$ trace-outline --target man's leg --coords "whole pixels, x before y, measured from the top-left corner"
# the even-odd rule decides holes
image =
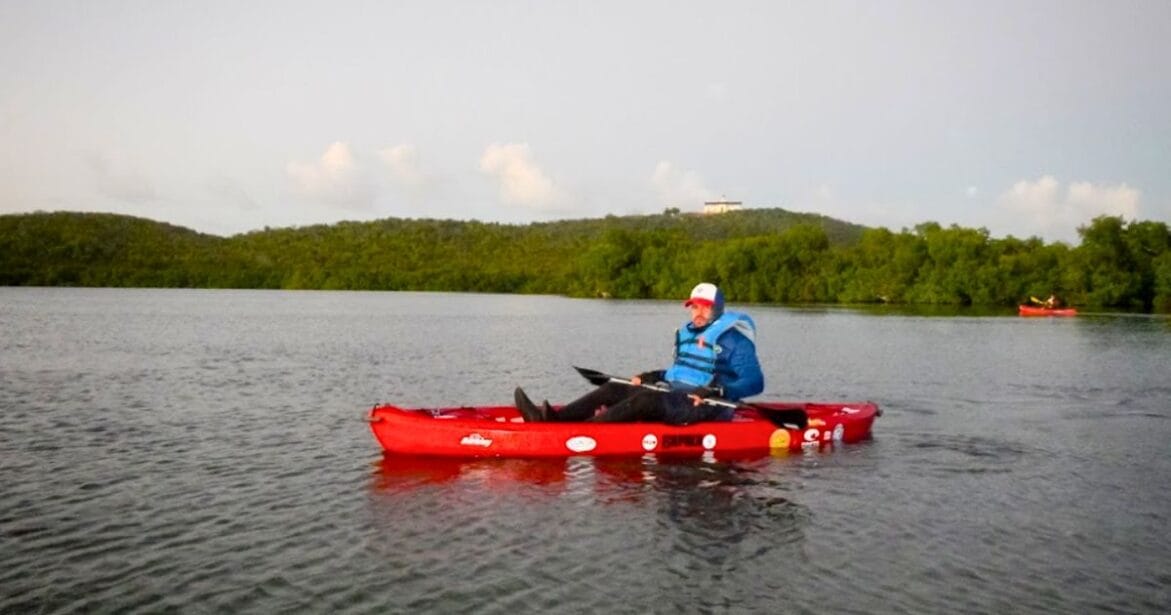
[[[666,408],[664,404],[665,394],[661,392],[642,389],[624,400],[607,408],[606,411],[596,416],[593,420],[599,422],[636,422],[640,421],[649,422],[664,421]]]
[[[560,409],[545,413],[550,421],[582,421],[593,418],[598,408],[605,406],[609,408],[619,404],[624,400],[639,392],[640,388],[613,382],[608,382],[579,398],[568,403]]]

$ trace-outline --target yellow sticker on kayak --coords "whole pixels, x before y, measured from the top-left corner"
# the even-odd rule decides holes
[[[788,431],[784,429],[777,429],[769,436],[769,445],[770,449],[782,449],[789,450],[791,438]]]

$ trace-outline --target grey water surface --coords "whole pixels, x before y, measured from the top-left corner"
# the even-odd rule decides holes
[[[1011,315],[931,317],[828,309],[752,306],[767,382],[763,400],[874,400],[884,408],[871,441],[819,452],[737,459],[436,460],[383,456],[363,418],[378,401],[418,407],[508,403],[517,384],[539,400],[565,401],[589,389],[572,364],[625,375],[665,365],[672,331],[686,315],[678,302],[578,300],[556,297],[467,294],[0,288],[0,613],[144,612],[501,613],[888,613],[1163,613],[1171,605],[1171,322],[1161,317],[1101,314],[1064,319],[1027,319]]]

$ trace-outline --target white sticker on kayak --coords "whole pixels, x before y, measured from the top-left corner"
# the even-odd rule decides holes
[[[841,413],[848,414],[856,414],[861,412],[861,410],[848,407],[842,407],[840,410]]]
[[[815,428],[808,428],[804,433],[804,440],[807,442],[817,442],[819,438],[820,434],[819,430]]]
[[[463,437],[460,441],[460,445],[471,446],[488,447],[492,444],[492,440],[484,437],[478,433],[474,433]]]
[[[595,449],[598,443],[593,438],[586,436],[576,436],[568,439],[565,444],[566,448],[574,452],[581,453],[591,451]]]
[[[653,451],[658,445],[658,441],[657,437],[653,434],[646,434],[642,440],[642,446],[645,451]]]
[[[837,442],[842,442],[844,435],[844,425],[839,424],[834,427],[833,433],[833,440]]]
[[[714,449],[716,445],[717,440],[715,434],[705,434],[702,440],[702,444],[703,448],[710,451]]]

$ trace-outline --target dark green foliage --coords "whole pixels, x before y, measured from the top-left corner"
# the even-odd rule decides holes
[[[0,217],[0,285],[72,286],[143,286],[176,287],[223,285],[206,283],[210,272],[232,269],[233,264],[221,245],[221,239],[170,225],[132,217],[109,214],[50,213]]]
[[[923,223],[910,230],[869,229],[819,216],[769,209],[700,216],[667,209],[663,214],[539,223],[523,226],[469,221],[394,219],[258,231],[224,238],[147,220],[111,214],[43,213],[0,216],[0,285],[406,290],[560,294],[585,297],[680,298],[700,279],[721,284],[732,302],[807,303],[871,303],[1012,306],[1033,296],[1058,295],[1069,304],[1086,307],[1171,311],[1171,234],[1162,222],[1127,222],[1118,217],[1101,216],[1080,229],[1081,245],[1046,244],[1039,239],[991,238],[987,230]]]

